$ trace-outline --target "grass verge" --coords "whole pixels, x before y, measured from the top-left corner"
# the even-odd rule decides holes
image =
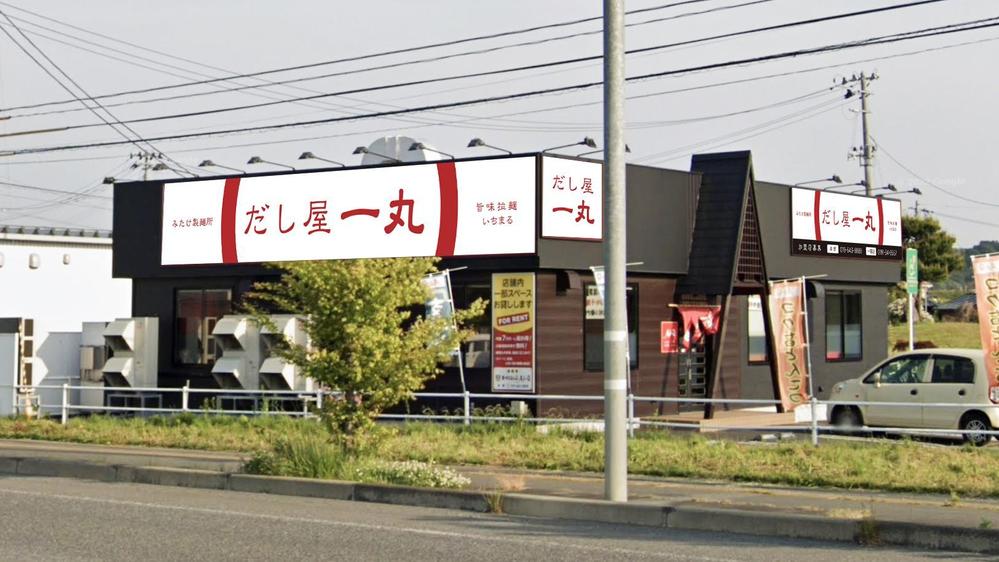
[[[923,322],[915,324],[915,341],[931,341],[938,347],[961,348],[981,348],[981,343],[978,323],[964,322]],[[889,326],[889,354],[895,353],[891,349],[897,341],[908,342],[908,324],[901,324]]]
[[[194,415],[185,417],[133,419],[96,417],[74,419],[65,427],[47,420],[0,419],[0,438],[22,438],[124,445],[140,445],[244,452],[255,456],[249,468],[259,473],[425,485],[420,468],[403,461],[418,461],[432,465],[492,465],[519,468],[598,472],[603,471],[603,440],[600,434],[557,432],[541,436],[528,424],[458,426],[422,423],[399,426],[385,436],[377,450],[359,458],[343,459],[327,445],[321,428],[315,422],[272,417],[246,418]],[[698,478],[812,487],[825,486],[859,489],[951,494],[961,497],[999,497],[999,448],[931,447],[906,441],[886,442],[825,441],[817,449],[804,442],[783,442],[776,444],[745,444],[663,432],[642,432],[629,443],[629,469],[632,474]]]

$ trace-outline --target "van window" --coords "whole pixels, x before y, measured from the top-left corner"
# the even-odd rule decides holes
[[[975,371],[974,362],[970,359],[962,357],[946,356],[934,356],[931,383],[958,383],[969,384],[974,382],[974,375]]]

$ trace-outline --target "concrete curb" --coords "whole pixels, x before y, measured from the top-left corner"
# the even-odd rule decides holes
[[[117,465],[53,459],[0,457],[0,474],[27,476],[45,476],[247,492],[473,511],[503,513],[508,515],[634,525],[660,528],[732,533],[818,540],[999,554],[999,530],[929,525],[872,519],[856,520],[772,511],[757,511],[646,501],[619,503],[596,499],[571,498],[513,493],[486,493],[268,476],[175,468]]]

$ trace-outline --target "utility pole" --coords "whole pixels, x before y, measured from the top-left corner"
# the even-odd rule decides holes
[[[875,148],[872,146],[869,120],[870,110],[868,98],[870,94],[869,89],[869,82],[878,79],[877,74],[866,75],[862,72],[858,78],[855,74],[849,82],[859,82],[860,88],[861,113],[863,140],[862,146],[854,149],[854,153],[859,157],[864,173],[864,180],[865,194],[871,197],[873,187],[872,168]],[[849,91],[846,97],[850,97],[851,93]],[[848,82],[844,79],[844,85]]]
[[[159,162],[162,157],[162,153],[152,153],[143,151],[135,154],[129,154],[129,157],[137,160],[131,166],[132,169],[142,168],[143,172],[143,181],[148,181],[148,171],[153,170],[163,169],[166,167]]]
[[[604,375],[605,499],[625,503],[628,499],[626,409],[627,375],[630,368],[628,357],[628,336],[626,310],[626,177],[624,127],[624,0],[604,0],[604,134],[605,160],[603,176],[604,203],[603,248],[605,270]]]

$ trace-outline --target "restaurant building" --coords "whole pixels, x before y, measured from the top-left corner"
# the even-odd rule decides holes
[[[464,307],[478,297],[490,300],[490,308],[462,353],[464,383],[453,365],[427,388],[447,392],[522,394],[537,414],[559,409],[598,413],[602,404],[532,399],[534,395],[603,395],[603,305],[593,269],[602,265],[602,204],[601,163],[541,153],[427,163],[399,164],[187,180],[122,183],[114,187],[114,276],[133,280],[133,315],[159,317],[159,386],[214,386],[210,372],[217,353],[210,333],[217,319],[233,311],[254,282],[276,277],[261,261],[438,255],[450,273],[455,306]],[[897,201],[837,194],[755,181],[750,152],[694,155],[689,172],[634,165],[627,166],[627,296],[631,393],[640,396],[774,399],[776,386],[765,336],[767,281],[805,276],[813,379],[816,396],[827,396],[834,382],[858,375],[887,354],[888,288],[899,280],[901,209]],[[643,403],[638,414],[670,410]]]

